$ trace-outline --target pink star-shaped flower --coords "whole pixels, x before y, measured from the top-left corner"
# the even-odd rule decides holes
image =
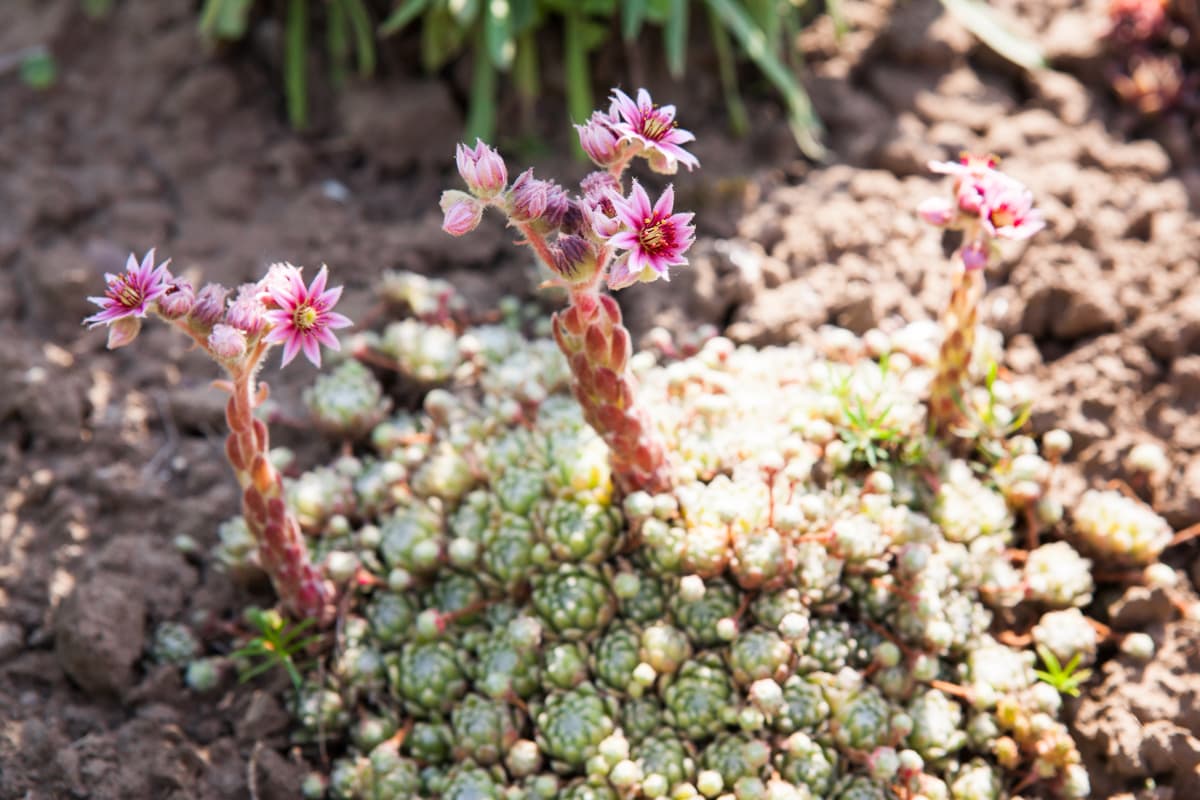
[[[150,249],[139,265],[134,255],[129,255],[125,272],[119,275],[105,273],[107,287],[105,296],[87,298],[91,302],[101,307],[100,311],[82,321],[91,327],[112,323],[120,319],[130,317],[144,317],[150,303],[165,293],[169,287],[171,277],[167,269],[170,259],[155,267],[154,262],[155,249]]]
[[[674,105],[656,106],[645,89],[638,89],[636,102],[619,89],[614,89],[613,105],[620,119],[612,124],[623,140],[640,146],[649,161],[652,170],[665,174],[674,174],[680,162],[690,170],[699,165],[698,159],[680,146],[696,139],[691,132],[678,128],[675,119],[676,110]]]
[[[321,362],[320,344],[338,351],[341,345],[331,331],[353,325],[352,321],[343,315],[331,310],[340,298],[343,287],[326,289],[327,268],[323,266],[309,286],[305,287],[299,268],[292,267],[286,274],[286,281],[277,279],[269,288],[271,301],[278,307],[266,312],[266,318],[272,326],[264,340],[270,343],[282,343],[284,347],[281,366],[286,366],[301,351],[318,368]]]
[[[1002,173],[993,173],[983,184],[980,214],[984,227],[991,235],[1007,239],[1020,240],[1028,238],[1045,227],[1045,222],[1038,210],[1034,209],[1032,193],[1020,182]]]
[[[609,238],[609,244],[615,248],[628,251],[613,267],[608,282],[611,288],[618,289],[638,281],[651,281],[659,277],[669,281],[669,266],[687,264],[683,254],[694,242],[695,228],[690,224],[694,215],[690,213],[673,213],[674,189],[669,185],[652,208],[647,192],[634,180],[630,197],[626,199],[614,193],[610,197],[617,218],[625,228]]]

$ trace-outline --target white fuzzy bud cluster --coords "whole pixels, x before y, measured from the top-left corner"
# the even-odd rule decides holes
[[[1080,544],[1089,552],[1100,558],[1127,565],[1143,565],[1156,561],[1172,538],[1172,530],[1166,521],[1143,503],[1114,490],[1088,490],[1082,497],[1074,514],[1074,531]]]

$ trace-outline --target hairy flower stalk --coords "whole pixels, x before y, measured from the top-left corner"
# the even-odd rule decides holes
[[[554,338],[567,359],[574,379],[573,390],[587,421],[609,445],[611,466],[616,482],[625,491],[661,492],[671,487],[667,450],[647,408],[638,402],[636,382],[628,367],[632,346],[617,303],[601,290],[605,284],[612,291],[637,283],[669,278],[669,267],[687,264],[683,255],[695,239],[691,213],[674,213],[674,190],[669,185],[654,204],[636,180],[626,197],[620,180],[634,157],[644,158],[655,173],[674,174],[680,163],[692,169],[699,161],[680,146],[695,138],[676,126],[674,106],[654,106],[647,91],[639,89],[636,101],[615,89],[608,113],[596,111],[585,125],[576,126],[584,152],[602,169],[585,177],[575,198],[553,182],[535,178],[531,169],[521,173],[505,190],[507,171],[499,154],[479,141],[472,150],[460,144],[455,161],[471,194],[451,190],[443,193],[444,230],[458,236],[473,230],[485,205],[500,209],[547,268],[553,272],[570,297],[567,308],[553,317]]]
[[[187,280],[172,278],[165,263],[154,269],[152,250],[139,265],[131,255],[126,274],[105,276],[109,288],[105,297],[89,298],[103,309],[84,323],[110,325],[109,348],[124,346],[134,339],[146,314],[155,313],[189,336],[227,371],[229,378],[216,384],[230,394],[225,416],[230,430],[224,449],[241,487],[244,519],[258,546],[259,561],[289,614],[326,624],[334,619],[335,588],[311,561],[298,521],[287,505],[282,478],[270,461],[268,428],[253,412],[267,398],[267,386],[255,378],[273,344],[283,344],[285,365],[301,351],[315,364],[320,365],[320,344],[336,349],[340,346],[330,330],[351,325],[350,320],[332,310],[342,288],[326,289],[327,272],[324,267],[308,287],[302,282],[299,269],[289,264],[274,264],[261,282],[242,286],[235,300],[226,307],[227,289],[211,283],[196,296]]]
[[[969,382],[968,370],[975,345],[979,305],[984,289],[984,271],[996,248],[995,238],[1027,239],[1045,226],[1040,213],[1032,207],[1032,195],[1020,182],[996,170],[997,159],[964,154],[958,162],[930,162],[930,170],[954,176],[953,198],[934,197],[923,201],[917,211],[929,224],[963,231],[963,243],[955,254],[955,270],[950,301],[942,317],[944,335],[930,391],[929,414],[934,423],[943,430],[960,422],[963,415],[962,399]]]

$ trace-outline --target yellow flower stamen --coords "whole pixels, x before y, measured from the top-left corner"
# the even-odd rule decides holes
[[[303,305],[296,309],[293,315],[293,322],[296,328],[303,330],[309,330],[315,325],[318,315],[314,308],[308,305]]]

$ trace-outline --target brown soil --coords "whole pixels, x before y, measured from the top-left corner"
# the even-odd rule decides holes
[[[450,178],[449,154],[462,117],[455,78],[397,77],[325,97],[318,136],[297,137],[284,126],[267,40],[215,57],[198,46],[191,0],[120,4],[106,21],[87,21],[74,1],[9,0],[0,10],[0,54],[45,43],[60,61],[60,83],[42,94],[0,75],[0,348],[0,751],[0,798],[295,797],[304,765],[285,745],[286,715],[270,682],[238,688],[230,676],[208,697],[187,692],[176,668],[155,668],[145,656],[147,637],[163,619],[188,622],[213,653],[229,648],[229,622],[250,598],[203,562],[172,547],[172,538],[187,534],[206,552],[219,521],[237,512],[234,484],[220,458],[221,400],[207,385],[216,370],[165,329],[148,327],[135,347],[108,353],[101,333],[80,329],[103,271],[119,268],[126,252],[158,246],[178,270],[232,283],[251,278],[273,260],[329,262],[347,288],[347,314],[366,313],[374,280],[387,268],[447,275],[486,308],[503,292],[528,293],[530,280],[499,227],[459,241],[441,234],[435,198]],[[860,330],[935,315],[948,294],[947,243],[911,213],[923,196],[945,188],[924,167],[964,148],[995,152],[1034,192],[1051,225],[1026,248],[1012,246],[989,278],[989,321],[1008,336],[1009,367],[1038,383],[1034,431],[1063,426],[1075,437],[1074,468],[1062,476],[1066,497],[1113,477],[1140,486],[1177,529],[1200,520],[1200,155],[1171,122],[1142,127],[1158,138],[1130,141],[1129,113],[1114,107],[1103,85],[1104,52],[1093,34],[1106,3],[1004,2],[1066,71],[1025,76],[977,46],[932,0],[900,2],[843,2],[852,31],[837,41],[825,21],[805,33],[813,93],[835,152],[827,167],[802,163],[769,104],[754,107],[761,126],[746,142],[726,138],[712,92],[648,81],[680,105],[682,120],[697,132],[704,172],[678,178],[682,203],[697,209],[703,232],[692,263],[669,283],[624,293],[635,326],[721,326],[735,339],[761,343],[799,339],[824,322]],[[1100,597],[1094,610],[1122,629],[1146,629],[1160,645],[1155,661],[1141,667],[1110,657],[1075,713],[1097,798],[1156,784],[1155,798],[1200,798],[1200,733],[1197,628],[1170,603]],[[1122,461],[1133,443],[1158,441],[1171,457],[1171,474],[1156,487],[1143,487]],[[1183,581],[1200,580],[1197,546],[1189,543],[1167,552]],[[302,367],[269,377],[285,405],[312,376]],[[321,446],[281,429],[276,437],[314,458]],[[551,98],[546,113],[558,120],[562,104]]]

